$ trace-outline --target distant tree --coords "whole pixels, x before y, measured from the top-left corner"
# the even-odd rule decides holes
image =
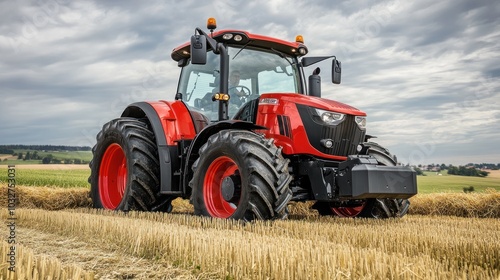
[[[468,186],[470,187],[464,187],[463,190],[466,194],[467,193],[474,192],[475,190],[473,186]]]
[[[53,155],[51,154],[49,154],[43,158],[42,161],[43,164],[50,164],[53,158]]]
[[[18,155],[17,159],[22,160],[23,158],[23,154],[21,151]]]
[[[453,175],[458,175],[458,168],[454,166],[449,166],[448,169],[448,174]]]
[[[71,164],[74,162],[70,159],[64,159],[64,164]]]
[[[74,159],[74,164],[82,164],[82,160],[80,159]]]
[[[31,159],[31,155],[29,151],[28,151],[25,156],[24,159],[25,160],[30,160]]]
[[[425,176],[425,175],[421,169],[417,167],[414,168],[418,176],[419,175]]]

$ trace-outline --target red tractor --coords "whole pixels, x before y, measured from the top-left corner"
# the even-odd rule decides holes
[[[238,30],[224,30],[215,32],[215,19],[209,19],[207,27],[210,31],[210,35],[197,27],[190,41],[174,49],[171,55],[181,69],[177,92],[173,101],[140,102],[129,105],[120,117],[105,124],[98,135],[91,164],[91,196],[94,207],[119,210],[172,211],[171,201],[179,197],[191,200],[196,215],[247,220],[283,219],[287,216],[287,204],[291,201],[315,201],[313,207],[322,215],[381,218],[400,217],[407,213],[409,205],[408,199],[417,193],[415,172],[410,167],[396,166],[397,160],[386,149],[368,139],[372,137],[366,134],[366,114],[351,106],[321,97],[319,68],[315,69],[306,81],[304,68],[324,60],[332,59],[332,83],[340,84],[341,64],[334,56],[305,57],[308,51],[301,36],[291,42]]]

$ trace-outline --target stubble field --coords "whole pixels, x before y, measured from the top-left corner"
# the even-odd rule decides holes
[[[471,194],[457,193],[442,193],[420,194],[411,199],[411,213],[401,219],[377,220],[320,217],[303,202],[290,205],[290,219],[281,221],[246,223],[192,216],[192,207],[185,200],[175,200],[173,213],[121,213],[89,209],[88,187],[57,188],[48,184],[40,186],[16,186],[19,202],[16,209],[16,244],[18,248],[16,273],[8,272],[7,254],[10,244],[3,243],[0,279],[28,279],[28,275],[44,275],[54,279],[500,279],[500,193],[492,189]],[[6,185],[1,183],[1,207],[7,208]],[[0,231],[3,236],[9,236],[9,229],[3,226]],[[8,211],[0,211],[2,219],[7,221]],[[22,169],[16,170],[19,179]]]

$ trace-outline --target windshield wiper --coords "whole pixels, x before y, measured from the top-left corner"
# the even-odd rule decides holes
[[[270,50],[271,50],[282,58],[284,58],[293,68],[293,63],[289,60],[287,56],[286,56],[281,52],[273,48],[270,48]]]
[[[233,56],[232,60],[234,60],[236,56],[248,46],[251,41],[252,43],[252,40],[249,40],[246,44],[242,46],[238,52]]]
[[[282,58],[284,58],[290,65],[293,69],[293,62],[291,62],[287,56],[281,52],[273,48],[270,48],[270,50],[274,52],[276,54]],[[286,68],[284,68],[284,70],[288,76],[289,76],[293,75],[289,73],[286,71]]]

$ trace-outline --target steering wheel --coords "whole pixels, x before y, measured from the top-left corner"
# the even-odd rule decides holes
[[[241,85],[237,85],[239,86],[235,86],[229,87],[228,92],[229,92],[233,89],[237,89],[239,91],[244,93],[243,97],[244,96],[249,96],[251,95],[251,91],[248,87]],[[238,89],[239,87],[240,89],[240,90]]]

